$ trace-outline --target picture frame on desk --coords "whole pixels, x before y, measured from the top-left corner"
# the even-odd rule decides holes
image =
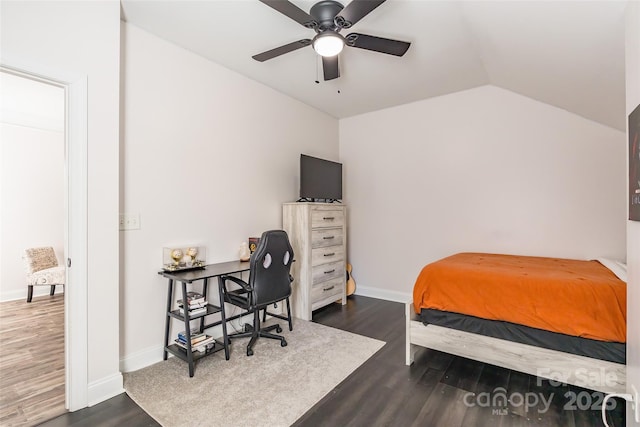
[[[260,237],[249,237],[248,241],[250,254],[253,254],[257,248],[258,245],[260,240]]]

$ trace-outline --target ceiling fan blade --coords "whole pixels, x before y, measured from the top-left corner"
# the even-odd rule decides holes
[[[397,56],[403,56],[409,48],[411,43],[363,34],[355,33],[351,33],[345,38],[348,46],[364,49]]]
[[[285,0],[258,0],[263,3],[297,22],[302,25],[308,28],[315,28],[317,25],[313,17],[289,1]]]
[[[255,55],[251,57],[260,62],[262,62],[293,51],[312,44],[310,39],[302,39],[264,52]]]
[[[322,57],[323,70],[324,76],[325,81],[331,80],[340,77],[339,68],[338,55],[331,57]]]
[[[335,18],[336,25],[342,28],[348,28],[357,23],[361,19],[387,0],[352,0]]]

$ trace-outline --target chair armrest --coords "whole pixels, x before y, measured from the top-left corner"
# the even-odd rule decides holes
[[[225,292],[228,291],[226,285],[226,281],[231,281],[242,287],[245,291],[250,292],[252,291],[251,287],[244,281],[234,276],[226,275],[224,275],[220,277],[223,279],[225,283],[224,288]]]

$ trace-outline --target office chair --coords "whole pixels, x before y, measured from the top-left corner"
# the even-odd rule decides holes
[[[254,315],[253,325],[245,324],[243,332],[228,335],[228,340],[244,337],[251,337],[246,350],[247,356],[253,355],[253,347],[259,336],[279,340],[282,347],[287,345],[285,338],[269,332],[275,330],[277,334],[283,331],[279,324],[272,325],[261,329],[260,324],[260,310],[266,310],[269,305],[286,300],[287,316],[268,314],[288,321],[290,332],[292,328],[292,322],[290,304],[291,286],[292,278],[290,270],[294,255],[286,232],[282,230],[271,230],[263,233],[255,251],[251,256],[248,282],[229,275],[221,276],[224,282],[223,291],[224,301],[228,303],[239,307]],[[240,288],[228,289],[229,282],[235,283]]]
[[[50,296],[54,296],[56,285],[64,286],[66,277],[65,266],[59,266],[53,247],[39,247],[25,249],[23,256],[24,264],[26,272],[26,282],[28,289],[27,302],[31,303],[33,294],[33,286],[50,286]]]

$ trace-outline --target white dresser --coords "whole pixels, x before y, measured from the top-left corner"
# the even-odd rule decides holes
[[[292,274],[294,278],[292,285],[292,308],[294,316],[306,320],[311,320],[312,311],[341,299],[342,305],[346,304],[346,207],[342,204],[297,202],[283,204],[283,229],[287,232],[295,254],[295,261],[292,265]]]

